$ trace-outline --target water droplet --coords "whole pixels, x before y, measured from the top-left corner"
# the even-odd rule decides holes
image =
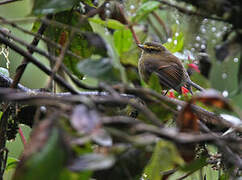
[[[202,40],[201,39],[200,36],[197,36],[196,39],[198,41]]]
[[[180,35],[179,34],[177,31],[175,34],[176,37]]]
[[[227,78],[227,74],[226,73],[222,73],[222,78],[225,79]]]
[[[208,19],[206,17],[203,21],[203,23],[207,23],[208,21]]]
[[[44,113],[48,110],[47,109],[45,106],[40,106],[40,111]]]
[[[169,39],[167,40],[169,43],[173,41],[172,40],[171,38],[167,38]]]
[[[211,31],[212,29],[212,32],[216,32],[216,27],[212,27]]]
[[[223,29],[225,31],[228,29],[227,26],[224,26]]]
[[[110,8],[110,3],[106,3],[105,6],[106,8]]]
[[[96,6],[98,6],[99,1],[97,0],[93,0],[93,4]]]
[[[176,20],[176,24],[180,24],[179,20]]]
[[[182,108],[183,107],[178,105],[177,108],[177,109],[179,112]],[[182,98],[181,97],[179,94],[178,98]],[[179,96],[180,96],[180,97],[179,97]]]
[[[222,36],[220,35],[223,33],[219,32],[217,33],[216,34],[217,39],[218,38]]]
[[[201,49],[206,49],[206,47],[203,43],[201,46]]]
[[[177,40],[174,40],[174,44],[177,45],[178,41],[177,43]]]
[[[237,63],[239,59],[238,58],[234,58],[233,60],[236,64]]]
[[[134,5],[130,5],[130,9],[133,10],[135,9],[135,6]]]
[[[222,94],[224,97],[228,97],[229,94],[227,90],[224,90],[222,93]]]
[[[110,33],[108,29],[106,27],[105,29],[105,35],[110,35]]]
[[[107,9],[106,11],[105,9],[105,13],[106,17],[110,17],[111,13],[111,11]]]
[[[191,48],[191,52],[192,50],[194,53],[195,49],[196,48]]]
[[[206,33],[206,29],[205,28],[201,28],[201,31],[202,33]]]
[[[199,47],[199,43],[195,43],[194,45],[195,47]]]

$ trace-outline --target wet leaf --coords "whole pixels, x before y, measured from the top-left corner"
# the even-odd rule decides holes
[[[180,31],[178,36],[173,36],[171,41],[170,42],[166,42],[165,44],[162,45],[165,47],[171,52],[173,53],[181,51],[183,49],[184,41],[184,36],[182,32],[181,33]]]
[[[94,154],[86,154],[79,157],[74,160],[68,165],[68,169],[69,169],[72,171],[76,171],[93,170],[99,170],[106,169],[110,167],[114,164],[115,160],[114,157],[110,156],[106,156],[101,154],[92,153]]]
[[[181,166],[181,170],[185,171],[186,172],[196,171],[197,170],[207,165],[208,163],[207,164],[207,159],[206,157],[202,157],[198,159],[197,159],[190,163],[183,166]]]
[[[136,13],[136,15],[132,17],[132,22],[136,22],[136,23],[143,19],[151,12],[159,8],[160,4],[160,2],[154,1],[150,1],[143,3],[139,8]]]
[[[102,25],[108,28],[116,30],[121,30],[125,28],[125,25],[124,25],[118,21],[117,20],[109,19],[108,19],[105,21],[99,18],[89,18],[88,20],[91,22],[101,25]]]
[[[116,30],[114,33],[114,44],[117,51],[119,55],[121,55],[125,52],[129,51],[131,46],[132,46],[133,41],[132,36],[132,34],[130,30],[128,29],[123,29],[119,30]]]
[[[18,164],[19,160],[15,158],[9,156],[7,160],[6,169],[4,170],[10,170],[16,168],[17,164]]]
[[[112,139],[108,132],[103,129],[99,129],[95,131],[92,135],[92,140],[98,144],[102,146],[112,146]]]
[[[87,59],[83,61],[82,61],[78,64],[78,68],[79,72],[85,75],[96,78],[99,80],[101,80],[109,82],[116,82],[120,80],[119,75],[118,73],[113,66],[111,60],[108,58],[104,58],[97,60]]]
[[[188,103],[183,109],[180,113],[177,120],[177,123],[179,127],[179,131],[182,132],[198,132],[199,127],[198,126],[198,120],[197,116],[193,113],[191,106],[191,103]]]
[[[155,74],[153,72],[149,79],[148,86],[149,84],[149,88],[150,88],[156,91],[156,92],[161,93],[162,90],[161,87],[159,80],[159,77]]]
[[[86,106],[82,105],[79,105],[75,107],[71,116],[70,122],[73,128],[77,130],[80,134],[92,133],[94,131],[100,126],[101,122],[99,117],[96,111],[88,109]]]
[[[175,146],[171,143],[166,141],[159,141],[156,145],[156,146],[150,161],[148,165],[146,167],[143,174],[142,178],[145,180],[158,180],[162,179],[162,172],[173,169],[176,165],[179,165],[183,163],[183,162],[178,153]]]
[[[31,135],[30,140],[25,149],[21,157],[15,173],[13,179],[24,180],[29,180],[34,179],[39,180],[44,179],[47,177],[50,179],[58,179],[61,172],[67,159],[67,150],[63,140],[59,128],[54,126],[53,121],[46,119],[39,124],[34,130]]]
[[[64,63],[71,72],[77,76],[77,77],[82,78],[82,76],[78,70],[77,67],[78,62],[83,59],[90,57],[94,52],[99,52],[93,44],[93,39],[97,37],[96,33],[92,36],[88,33],[92,33],[92,28],[87,20],[80,25],[80,16],[81,15],[76,12],[72,12],[66,11],[65,12],[61,12],[54,15],[53,20],[78,28],[81,31],[83,31],[83,33],[77,32],[72,39],[70,44],[69,46],[69,50],[73,52],[75,54],[80,57],[80,59],[69,55],[65,55],[64,59]],[[63,47],[70,37],[70,33],[71,33],[70,29],[65,28],[61,28],[53,26],[49,26],[46,31],[45,34],[47,37],[59,44]],[[52,54],[59,56],[60,52],[61,52],[60,49],[56,49],[51,46],[52,45],[47,44],[48,48],[48,51]],[[104,52],[102,51],[102,53],[106,53]],[[105,48],[106,46],[102,47]]]
[[[61,0],[34,0],[32,12],[33,14],[38,15],[48,14],[55,13],[66,10],[70,9],[80,1],[78,0],[67,0],[69,1]]]
[[[222,96],[218,91],[211,89],[209,90],[207,90],[200,93],[195,97],[194,96],[193,101],[199,101],[205,104],[206,105],[212,106],[217,108],[230,110],[232,109],[227,99]]]

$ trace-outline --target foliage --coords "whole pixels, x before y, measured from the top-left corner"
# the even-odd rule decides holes
[[[19,37],[15,32],[9,34],[0,27],[1,56],[7,48],[13,57],[21,55],[25,58],[22,65],[17,68],[17,72],[11,74],[5,67],[0,67],[0,98],[2,102],[0,128],[0,161],[0,173],[14,171],[12,179],[106,179],[141,179],[148,180],[171,179],[194,178],[229,179],[239,177],[241,172],[241,139],[238,135],[241,131],[242,105],[240,48],[241,49],[241,25],[230,18],[219,5],[214,6],[214,12],[207,1],[203,3],[187,0],[192,6],[187,8],[180,2],[157,1],[137,0],[126,1],[62,0],[34,0],[28,5],[32,7],[30,15],[34,18],[26,17],[26,22],[30,24],[32,31],[25,30],[17,23],[22,20],[11,21],[0,16],[0,22],[17,31],[23,31],[23,35]],[[172,90],[165,96],[158,77],[153,73],[146,84],[139,76],[138,61],[141,53],[137,46],[147,41],[157,41],[178,57],[187,69],[192,80],[206,89],[212,88],[217,89],[191,94],[184,86],[181,94]],[[13,82],[8,75],[18,82],[25,70],[26,63],[31,62],[50,78],[45,86],[37,90],[31,90],[20,85],[16,86],[21,92],[7,89]],[[24,124],[32,128],[30,139],[19,157],[3,156],[8,152],[5,146],[6,140],[16,136],[19,124]],[[48,62],[45,66],[39,59],[41,54]],[[31,44],[25,39],[30,36],[36,38]],[[201,19],[205,15],[216,20]],[[8,53],[0,57],[8,60]],[[234,11],[228,12],[234,18]],[[9,7],[15,4],[11,1]],[[214,15],[223,19],[216,19]],[[38,45],[39,39],[42,44]],[[242,13],[242,9],[237,9]]]

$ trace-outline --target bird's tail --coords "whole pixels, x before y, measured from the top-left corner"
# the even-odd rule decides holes
[[[200,91],[204,91],[204,88],[203,88],[192,81],[191,80],[187,82],[187,83]]]

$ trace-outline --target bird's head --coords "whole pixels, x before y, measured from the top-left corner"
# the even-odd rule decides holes
[[[144,51],[142,52],[149,53],[159,53],[167,51],[167,50],[162,44],[155,42],[147,42],[143,44],[138,44],[138,47]]]

